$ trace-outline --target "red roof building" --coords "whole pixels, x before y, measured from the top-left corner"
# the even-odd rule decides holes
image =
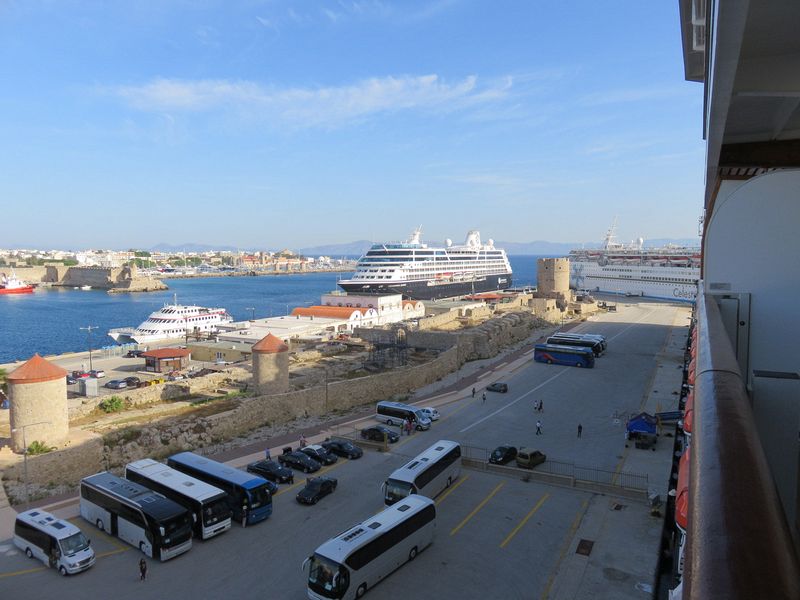
[[[191,354],[191,350],[180,348],[160,348],[142,353],[141,357],[145,358],[145,370],[148,371],[161,373],[184,369],[188,366]]]
[[[9,383],[14,384],[27,384],[51,381],[66,377],[67,371],[60,367],[51,363],[42,357],[38,353],[22,365],[10,373],[6,378]]]
[[[252,346],[252,352],[263,354],[273,354],[283,352],[287,352],[289,348],[280,338],[270,333]]]

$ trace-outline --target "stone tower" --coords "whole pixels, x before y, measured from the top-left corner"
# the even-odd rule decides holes
[[[35,440],[51,446],[58,446],[66,441],[69,427],[66,382],[66,371],[35,354],[32,358],[12,372],[7,377],[10,406],[10,423],[12,431],[12,449],[16,452],[21,452]]]
[[[256,389],[258,394],[273,394],[286,392],[289,388],[289,348],[282,340],[272,334],[269,334],[252,346],[253,376]]]
[[[537,286],[539,295],[545,297],[558,297],[566,295],[569,289],[570,262],[568,258],[541,258],[537,260]]]

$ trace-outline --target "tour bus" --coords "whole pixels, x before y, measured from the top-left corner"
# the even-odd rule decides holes
[[[551,337],[555,337],[559,338],[563,337],[570,338],[570,337],[595,341],[600,343],[601,351],[604,352],[607,350],[607,341],[605,336],[599,334],[581,333],[569,331],[567,332],[554,332]]]
[[[265,479],[190,452],[182,452],[169,457],[167,462],[168,466],[207,483],[225,492],[228,505],[233,513],[233,518],[243,526],[255,524],[268,518],[272,512],[272,499],[269,489],[269,484]]]
[[[595,363],[594,353],[590,348],[570,346],[559,344],[551,344],[536,344],[534,352],[534,360],[538,362],[543,362],[549,364],[555,364],[590,368],[594,367]]]
[[[401,403],[388,401],[382,401],[377,403],[375,419],[388,425],[402,425],[410,416],[415,422],[415,426],[417,430],[426,430],[430,428],[432,422],[419,408]]]
[[[125,478],[143,485],[159,493],[185,507],[192,513],[194,536],[205,540],[230,529],[232,512],[228,506],[225,492],[211,485],[149,458],[145,458],[126,465]]]
[[[303,570],[308,564],[308,597],[312,599],[345,599],[360,598],[372,587],[406,562],[412,560],[433,541],[435,530],[436,509],[433,501],[423,496],[411,496],[351,528],[322,544],[303,564]],[[399,581],[401,589],[408,589],[409,581]],[[410,583],[412,590],[421,582]]]
[[[391,505],[413,494],[421,494],[432,499],[449,486],[460,475],[461,459],[461,449],[459,443],[445,440],[440,440],[424,451],[419,455],[392,473],[382,486],[386,505]]]
[[[95,554],[88,540],[78,527],[66,521],[58,519],[51,514],[38,509],[33,509],[18,514],[15,521],[14,534],[14,544],[30,558],[37,558],[47,566],[56,568],[62,575],[75,574],[90,568],[95,562]]]
[[[552,344],[566,346],[581,347],[590,348],[595,357],[599,357],[603,351],[602,345],[599,341],[572,334],[555,334],[547,339],[547,344]]]
[[[191,514],[185,508],[163,496],[138,484],[104,471],[80,480],[80,514],[87,521],[93,524],[99,529],[117,537],[140,549],[147,556],[164,561],[190,550],[192,543]]]

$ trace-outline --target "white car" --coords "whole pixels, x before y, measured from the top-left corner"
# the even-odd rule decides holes
[[[440,414],[435,408],[429,407],[424,407],[419,410],[432,421],[436,421],[440,418]]]

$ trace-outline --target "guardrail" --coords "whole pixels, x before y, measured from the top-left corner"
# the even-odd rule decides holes
[[[484,470],[492,470],[530,477],[545,482],[598,491],[604,493],[614,493],[634,497],[646,498],[648,491],[648,474],[615,471],[591,466],[577,465],[572,462],[548,459],[533,469],[518,468],[513,462],[506,466],[490,465],[488,461],[491,451],[485,448],[470,446],[462,446],[462,456],[466,465]]]
[[[748,395],[727,333],[722,322],[718,306],[712,297],[701,294],[697,299],[698,349],[694,395],[695,409],[692,443],[686,566],[683,582],[683,599],[725,598],[731,600],[758,598],[800,598],[800,565],[792,539],[756,428]]]

